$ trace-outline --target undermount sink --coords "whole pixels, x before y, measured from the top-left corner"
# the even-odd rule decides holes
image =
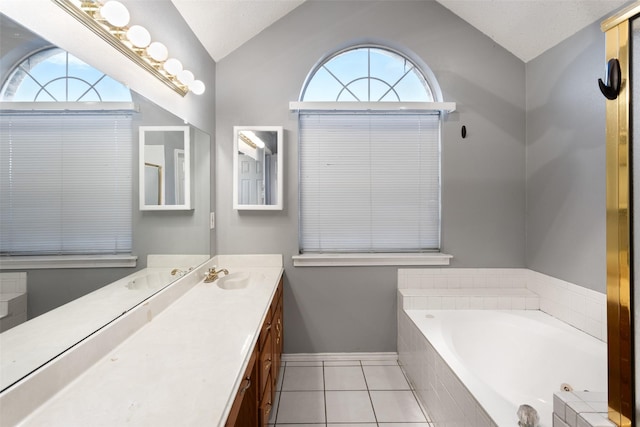
[[[151,273],[137,277],[129,282],[125,285],[128,289],[132,290],[145,289],[158,289],[164,286],[176,278],[171,276],[170,276],[168,272],[166,274],[156,273]]]
[[[235,272],[224,276],[220,278],[216,281],[217,286],[222,289],[226,290],[230,290],[241,289],[246,288],[249,283],[250,274],[246,272]]]

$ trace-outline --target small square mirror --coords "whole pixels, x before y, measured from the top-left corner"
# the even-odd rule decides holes
[[[283,210],[283,126],[234,126],[233,189],[233,207],[237,210]]]
[[[189,126],[140,126],[139,131],[139,173],[140,210],[191,210],[190,155],[190,131]]]

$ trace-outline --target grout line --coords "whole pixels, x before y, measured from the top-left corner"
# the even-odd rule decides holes
[[[322,364],[322,371],[323,391],[324,406],[325,422],[325,426],[328,421],[327,406],[326,386],[325,373],[325,362],[323,359]]]
[[[277,421],[279,408],[282,397],[282,389],[284,385],[284,378],[286,370],[286,362],[282,363],[281,361],[282,365],[280,368],[280,372],[279,376],[283,377],[282,378],[282,382],[280,382],[280,378],[276,378],[276,393],[280,393],[278,397],[278,403],[276,409],[274,420],[274,426],[277,425]],[[280,385],[280,390],[278,390],[278,385]]]
[[[420,400],[415,389],[413,382],[409,378],[403,367],[398,359],[398,365],[409,386],[411,392],[425,418],[428,425],[431,425],[431,419],[426,409]]]
[[[282,394],[293,392],[297,393],[313,391],[323,391],[325,422],[307,423],[320,427],[320,426],[331,427],[331,423],[328,422],[327,404],[326,370],[325,360],[321,360],[321,366],[306,366],[310,368],[317,367],[322,367],[322,390],[291,390],[283,391],[284,385],[284,376],[289,362],[285,362],[282,368],[282,386],[280,392],[280,399],[282,399]],[[425,408],[420,401],[417,395],[413,385],[409,379],[399,360],[397,360],[395,365],[372,365],[375,366],[399,366],[403,375],[409,385],[409,389],[416,400],[426,421],[412,422],[405,422],[402,424],[425,424],[429,427],[435,427]],[[350,365],[354,367],[359,366],[363,375],[367,392],[369,396],[370,402],[374,415],[375,421],[367,421],[368,424],[375,424],[379,427],[384,427],[385,423],[379,423],[371,395],[371,391],[363,368],[370,365],[364,365],[362,360],[358,360],[358,365]],[[280,400],[279,399],[274,424],[269,427],[292,426],[298,423],[278,423],[277,420],[279,409]],[[354,421],[347,423],[338,423],[341,424],[362,424],[366,421]],[[338,390],[341,391],[363,391],[361,390]],[[405,391],[404,390],[384,390],[387,391]],[[329,365],[330,368],[335,365]]]
[[[375,422],[379,427],[379,424],[374,404],[371,395],[371,391],[370,391],[366,375],[364,371],[364,367],[362,363],[362,360],[360,360],[360,366],[364,379],[367,390],[367,393],[369,397],[372,409],[374,416]]]

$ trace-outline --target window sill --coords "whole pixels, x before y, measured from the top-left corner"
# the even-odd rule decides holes
[[[452,255],[440,253],[379,253],[375,254],[363,253],[355,254],[308,254],[296,255],[292,257],[294,267],[343,266],[418,266],[449,265]]]
[[[75,268],[103,268],[126,267],[136,267],[137,256],[131,255],[60,255],[58,256],[12,256],[0,257],[0,270],[52,269]]]

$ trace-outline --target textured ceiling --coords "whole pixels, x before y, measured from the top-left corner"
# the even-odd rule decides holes
[[[423,1],[437,1],[457,15],[475,27],[522,60],[527,62],[580,30],[630,2],[626,0],[419,0]],[[171,0],[215,61],[220,60],[273,23],[300,5],[305,0]]]

